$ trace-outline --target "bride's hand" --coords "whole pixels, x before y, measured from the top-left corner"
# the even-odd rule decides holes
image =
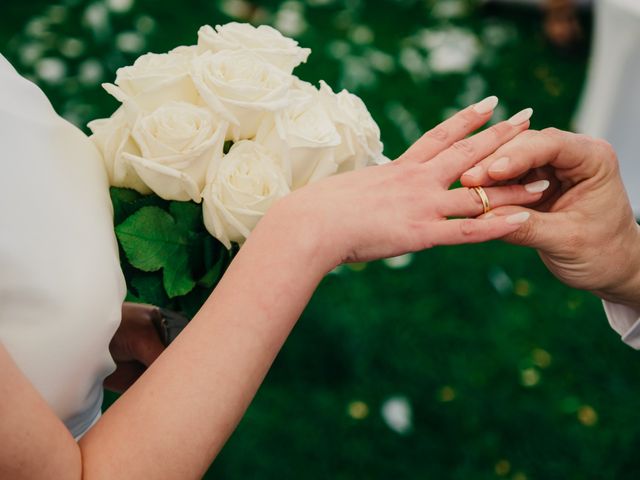
[[[114,372],[105,379],[104,384],[105,388],[120,393],[128,389],[148,367],[152,364],[165,348],[152,322],[153,315],[156,308],[150,305],[125,302],[122,307],[122,318],[121,323],[110,343],[109,349],[117,368]]]
[[[475,217],[483,213],[482,201],[475,190],[464,188],[448,189],[470,167],[528,128],[531,110],[522,111],[507,121],[499,123],[469,138],[465,137],[486,123],[491,116],[496,97],[467,108],[428,132],[396,160],[390,163],[328,178],[298,190],[281,201],[263,220],[264,225],[285,230],[297,241],[305,243],[315,252],[314,258],[327,261],[321,268],[330,269],[343,262],[367,261],[443,245],[479,242],[501,237],[517,230],[527,218],[527,214],[489,219],[461,218],[451,220],[447,217]],[[525,185],[485,188],[492,207],[529,204],[540,200],[542,192],[528,192]]]

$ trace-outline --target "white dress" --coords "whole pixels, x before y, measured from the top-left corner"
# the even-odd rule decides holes
[[[21,370],[75,437],[79,437],[99,418],[102,399],[102,381],[115,367],[107,347],[120,322],[125,286],[119,263],[106,175],[99,153],[84,134],[56,114],[43,92],[32,83],[19,76],[4,57],[0,57],[0,340]]]

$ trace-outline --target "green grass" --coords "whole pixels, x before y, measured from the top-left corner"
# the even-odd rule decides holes
[[[545,269],[534,252],[498,243],[438,249],[416,254],[407,268],[393,269],[382,262],[343,268],[325,279],[284,348],[240,426],[211,469],[210,478],[311,479],[607,479],[640,477],[638,428],[635,421],[640,393],[639,359],[608,326],[597,298],[562,286]],[[569,127],[585,74],[587,47],[570,56],[556,52],[543,40],[540,17],[530,10],[480,7],[471,1],[335,1],[303,6],[297,2],[261,1],[255,19],[273,23],[296,11],[308,24],[296,37],[314,52],[298,74],[309,81],[324,79],[336,87],[347,86],[363,97],[381,127],[388,157],[395,157],[423,130],[435,124],[452,111],[492,93],[501,97],[502,118],[524,107],[534,106],[533,128]],[[110,15],[108,35],[90,30],[81,22],[87,3],[70,0],[64,20],[50,25],[42,38],[24,32],[28,20],[47,13],[50,2],[5,0],[0,7],[0,50],[25,74],[35,76],[59,111],[81,125],[91,118],[108,115],[115,105],[96,83],[113,80],[115,68],[132,61],[138,53],[122,54],[114,44],[117,33],[145,26],[143,50],[163,51],[182,43],[194,42],[196,29],[203,23],[223,23],[231,19],[214,1],[137,1],[130,12]],[[471,38],[478,46],[467,72],[439,73],[425,68],[438,40],[431,36],[430,53],[420,45],[420,33],[426,28],[433,32],[454,28],[458,48]],[[77,58],[65,59],[67,80],[51,85],[34,75],[34,64],[21,60],[21,49],[32,42],[44,46],[43,55],[58,57],[63,37],[80,38],[87,49]],[[392,396],[406,396],[413,410],[412,430],[403,436],[389,429],[379,412],[384,401]],[[75,78],[82,63],[93,57],[106,69],[101,79],[84,84]],[[443,4],[461,8],[455,17],[443,15]],[[348,406],[361,401],[354,417]]]

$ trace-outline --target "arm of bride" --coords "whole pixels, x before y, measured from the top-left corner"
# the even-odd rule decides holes
[[[275,205],[256,228],[209,299],[178,338],[153,363],[78,443],[19,371],[3,347],[0,351],[0,369],[2,376],[0,478],[119,478],[188,479],[201,477],[230,436],[254,396],[275,357],[323,276],[341,262],[372,260],[446,244],[477,242],[502,237],[517,230],[527,219],[526,213],[484,219],[447,217],[474,217],[482,213],[482,202],[473,190],[448,188],[466,170],[528,127],[530,112],[523,112],[465,140],[466,136],[491,118],[491,101],[469,107],[426,134],[395,162],[329,178],[296,191]],[[542,193],[530,193],[525,185],[486,188],[492,206],[538,202]]]

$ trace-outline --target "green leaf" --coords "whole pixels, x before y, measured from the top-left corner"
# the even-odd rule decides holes
[[[126,218],[145,206],[155,206],[167,209],[168,202],[154,194],[148,195],[143,195],[134,190],[125,188],[111,187],[110,192],[111,197],[114,208],[114,223],[117,225],[123,222]]]
[[[125,298],[124,302],[140,303],[144,303],[137,297],[128,289]]]
[[[130,189],[111,187],[110,190],[110,194],[114,210],[114,214],[115,224],[119,223],[131,213],[131,205],[138,200],[142,196],[137,192]]]
[[[168,296],[173,297],[186,294],[195,286],[188,267],[188,233],[183,225],[179,225],[169,213],[156,206],[150,206],[141,208],[116,227],[116,234],[128,259],[132,266],[146,272],[151,272],[163,269],[163,283]]]
[[[217,284],[226,268],[228,263],[225,255],[221,255],[217,263],[211,268],[198,280],[198,284],[207,288],[213,288]]]
[[[186,241],[183,234],[176,227],[176,223],[171,215],[158,207],[143,207],[116,227],[116,233],[131,264],[138,269],[149,272],[158,270],[170,262],[172,257],[182,247],[186,246]]]
[[[169,210],[178,225],[189,231],[197,231],[202,229],[202,206],[193,202],[182,202],[172,201],[169,206]]]
[[[191,277],[188,263],[188,256],[186,250],[179,250],[176,253],[170,265],[165,268],[163,272],[163,283],[168,296],[171,298],[189,293],[195,287],[196,283]]]
[[[162,276],[155,273],[138,273],[131,281],[131,285],[137,290],[139,301],[159,306],[165,306],[167,299],[163,285],[163,281]]]

